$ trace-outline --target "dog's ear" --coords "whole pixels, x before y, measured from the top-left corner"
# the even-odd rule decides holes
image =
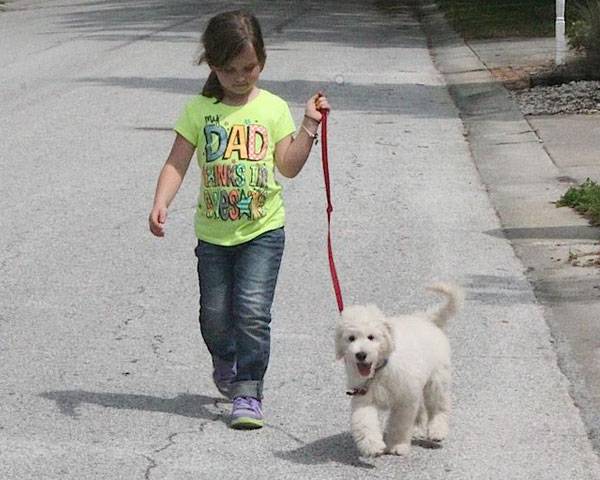
[[[394,348],[394,344],[392,334],[392,328],[389,319],[384,319],[382,323],[383,326],[382,331],[383,342],[382,343],[382,354],[386,359],[391,354]]]

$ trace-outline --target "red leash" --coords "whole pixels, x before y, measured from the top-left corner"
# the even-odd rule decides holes
[[[333,208],[331,200],[327,144],[327,119],[328,111],[324,110],[321,110],[322,117],[321,124],[321,144],[322,160],[325,183],[327,202],[328,236],[328,250],[329,264],[332,280],[337,302],[339,312],[342,313],[343,309],[343,304],[342,295],[334,262],[331,241],[331,215]]]

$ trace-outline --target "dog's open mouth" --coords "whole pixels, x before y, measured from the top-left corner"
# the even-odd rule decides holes
[[[366,377],[370,376],[372,368],[372,363],[357,362],[357,367],[360,375],[364,377]]]

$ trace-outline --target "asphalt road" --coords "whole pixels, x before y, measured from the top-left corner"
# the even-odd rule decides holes
[[[433,304],[423,285],[435,279],[456,280],[467,289],[467,303],[461,315],[448,326],[455,371],[451,436],[442,449],[414,448],[407,458],[387,456],[373,460],[360,459],[348,431],[349,405],[341,365],[334,360],[332,335],[337,312],[327,264],[325,198],[318,148],[299,178],[283,182],[288,215],[286,252],[273,311],[273,352],[265,389],[266,428],[242,433],[227,428],[228,404],[220,400],[210,380],[210,361],[197,328],[197,297],[192,220],[199,175],[192,167],[171,211],[166,238],[156,240],[146,229],[157,175],[173,140],[172,126],[186,100],[200,89],[207,68],[193,65],[201,30],[210,16],[223,8],[218,1],[16,0],[0,11],[0,220],[0,479],[199,479],[320,478],[503,479],[600,479],[600,467],[560,369],[544,314],[508,240],[492,234],[502,228],[470,156],[459,115],[429,54],[425,37],[411,12],[390,2],[338,1],[233,2],[253,10],[262,22],[269,55],[260,85],[288,99],[298,123],[305,100],[318,89],[325,90],[333,106],[329,130],[334,211],[332,236],[345,304],[375,302],[391,314]]]

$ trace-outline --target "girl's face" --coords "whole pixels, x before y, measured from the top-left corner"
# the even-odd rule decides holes
[[[250,94],[253,90],[259,78],[259,75],[262,69],[257,58],[253,44],[248,44],[236,57],[223,67],[210,67],[215,73],[224,90],[225,95],[225,99],[238,99]]]

